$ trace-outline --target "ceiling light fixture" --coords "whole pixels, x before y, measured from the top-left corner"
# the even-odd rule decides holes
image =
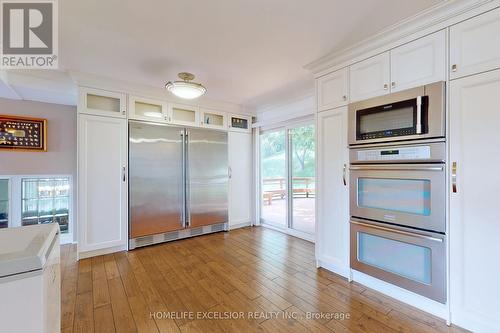
[[[168,82],[165,86],[166,89],[178,97],[185,99],[194,99],[199,97],[206,93],[206,88],[202,84],[191,82],[195,77],[192,73],[182,72],[177,75],[183,81]]]

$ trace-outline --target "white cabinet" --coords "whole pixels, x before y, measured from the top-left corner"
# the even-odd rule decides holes
[[[333,110],[317,113],[317,140],[318,144],[317,155],[317,184],[318,188],[317,205],[316,256],[319,265],[346,277],[349,277],[349,233],[348,172],[347,116],[347,106]]]
[[[227,129],[227,114],[223,112],[212,110],[210,109],[200,108],[201,117],[202,119],[201,124],[203,127],[217,129]]]
[[[340,70],[333,72],[321,77],[316,81],[317,83],[316,87],[317,91],[317,107],[318,111],[322,111],[346,105],[348,104],[348,76],[349,72],[347,67]]]
[[[451,278],[450,299],[452,323],[477,332],[500,332],[500,322],[498,302],[500,298],[500,267],[497,256],[500,251],[500,221],[498,213],[500,180],[498,173],[500,162],[500,149],[498,134],[500,95],[500,70],[451,81],[450,95],[450,160],[452,191],[454,179],[456,178],[456,193],[451,193],[450,206],[450,274]]]
[[[247,133],[251,133],[252,131],[252,117],[248,116],[236,115],[231,115],[229,116],[228,125],[230,131],[231,131]]]
[[[126,118],[127,114],[126,99],[126,94],[118,92],[109,91],[84,87],[79,87],[79,98],[78,113],[90,114],[104,116],[123,118]]]
[[[194,106],[185,105],[179,104],[170,104],[169,112],[169,116],[171,121],[171,123],[179,125],[194,126],[201,126],[200,112],[198,107]]]
[[[446,38],[445,29],[438,32],[411,42],[391,50],[391,92],[399,91],[439,81],[446,81]]]
[[[230,228],[250,225],[252,221],[252,192],[253,187],[252,176],[252,135],[248,133],[234,132],[228,132],[228,158],[230,170],[229,205],[229,224]]]
[[[169,111],[167,102],[129,95],[129,119],[142,120],[165,123],[169,122]]]
[[[453,79],[498,68],[500,68],[500,44],[497,39],[500,34],[500,9],[496,9],[450,27],[450,79]]]
[[[78,119],[78,253],[80,258],[87,256],[85,252],[107,249],[125,249],[127,242],[127,140],[127,123],[125,119],[79,114]]]
[[[390,77],[390,58],[389,51],[352,65],[349,72],[350,90],[350,101],[352,102],[386,94],[390,91],[389,87]]]

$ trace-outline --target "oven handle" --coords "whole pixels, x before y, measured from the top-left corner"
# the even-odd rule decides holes
[[[422,96],[418,96],[416,100],[417,108],[417,113],[416,130],[416,134],[422,134]]]
[[[428,236],[416,233],[408,232],[400,230],[374,225],[355,221],[351,219],[351,223],[369,228],[377,229],[379,230],[386,231],[399,234],[417,238],[420,238],[433,241],[439,242],[443,243],[443,239],[430,236]]]
[[[415,166],[411,165],[405,166],[378,165],[369,165],[363,166],[357,165],[355,166],[351,166],[349,170],[378,171],[384,170],[393,171],[443,171],[445,167],[441,166]]]

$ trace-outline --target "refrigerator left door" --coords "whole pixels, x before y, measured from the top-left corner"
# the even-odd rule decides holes
[[[130,239],[183,229],[184,199],[183,160],[183,152],[182,137],[184,129],[173,127],[135,122],[130,122],[129,127],[129,186],[130,214]]]

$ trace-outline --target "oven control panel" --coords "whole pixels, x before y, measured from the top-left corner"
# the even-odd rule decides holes
[[[357,158],[358,162],[369,161],[386,161],[409,160],[427,160],[431,158],[431,150],[430,146],[414,146],[412,147],[401,147],[393,148],[389,147],[380,149],[373,149],[361,150],[357,151]]]

